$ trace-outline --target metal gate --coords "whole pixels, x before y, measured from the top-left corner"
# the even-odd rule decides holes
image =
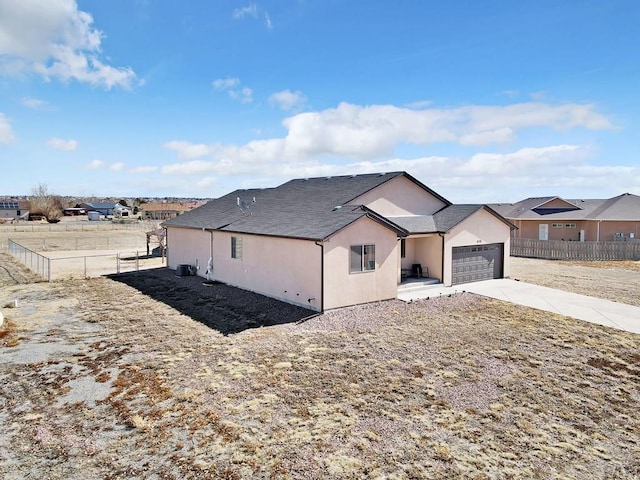
[[[479,245],[471,246],[453,247],[452,254],[452,284],[458,284],[490,279],[502,278],[503,274],[503,256],[504,244],[500,243],[495,244]]]

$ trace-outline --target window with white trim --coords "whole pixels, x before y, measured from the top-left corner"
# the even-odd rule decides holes
[[[350,247],[350,273],[354,273],[375,270],[376,265],[375,258],[375,245],[370,244],[368,245],[354,245]]]
[[[231,258],[238,259],[242,259],[242,237],[238,237],[232,236],[231,239]]]

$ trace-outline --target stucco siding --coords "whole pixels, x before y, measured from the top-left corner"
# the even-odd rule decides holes
[[[312,241],[299,240],[286,238],[221,232],[214,232],[213,278],[235,286],[318,311],[321,309],[321,248]],[[231,237],[241,238],[241,258],[231,258]]]
[[[600,224],[600,241],[614,241],[616,233],[623,233],[626,239],[628,238],[630,233],[633,233],[635,238],[640,238],[640,222],[636,221],[602,221]]]
[[[396,298],[397,294],[398,262],[400,243],[394,232],[367,218],[362,218],[324,242],[325,275],[324,282],[324,309],[330,309],[388,299]],[[375,245],[375,257],[376,265],[375,270],[355,273],[350,273],[350,247],[354,245],[371,245]]]
[[[169,268],[176,269],[179,264],[186,264],[194,266],[198,265],[199,269],[198,274],[204,275],[210,255],[210,232],[199,229],[179,228],[171,227],[167,229],[167,264]]]
[[[506,224],[485,210],[479,210],[460,224],[453,228],[449,233],[445,235],[444,264],[445,265],[442,282],[447,286],[452,285],[452,247],[475,245],[482,245],[496,243],[504,243],[503,258],[503,276],[508,277],[510,269],[510,227]]]
[[[352,204],[364,205],[376,212],[384,216],[421,215],[431,215],[446,206],[442,201],[436,198],[410,180],[405,177],[397,177],[383,184],[371,191],[364,194],[350,202]]]
[[[321,307],[321,249],[314,242],[276,237],[262,236],[183,228],[169,227],[167,231],[168,245],[168,267],[174,269],[180,264],[198,265],[197,276],[206,277],[207,263],[213,251],[213,271],[209,278],[248,290],[318,311]],[[231,236],[241,239],[241,258],[231,258]]]
[[[405,258],[401,259],[401,269],[411,269],[413,264],[420,264],[423,269],[423,274],[427,274],[427,268],[429,277],[443,279],[442,264],[442,251],[443,239],[439,234],[416,237],[411,237],[406,240],[406,254]]]
[[[585,230],[585,241],[611,241],[615,240],[615,234],[619,232],[624,234],[627,238],[631,232],[637,239],[640,234],[640,222],[634,221],[607,221],[585,220],[557,220],[550,219],[546,220],[516,220],[515,223],[520,229],[513,233],[518,238],[539,239],[539,224],[548,224],[548,239],[553,240],[580,241],[580,230]],[[576,224],[575,228],[564,227],[553,227],[553,224]]]

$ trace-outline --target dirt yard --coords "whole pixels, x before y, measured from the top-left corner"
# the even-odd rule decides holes
[[[522,479],[590,478],[637,479],[640,475],[640,336],[467,294],[408,304],[391,301],[309,316],[311,312],[220,284],[206,285],[197,277],[177,277],[164,268],[113,278],[36,283],[10,256],[0,255],[0,306],[7,320],[0,332],[0,477],[7,479],[41,478],[58,479],[376,479]]]
[[[640,261],[598,262],[573,262],[531,259],[511,257],[511,277],[527,282],[580,294],[593,296],[631,305],[640,306]]]

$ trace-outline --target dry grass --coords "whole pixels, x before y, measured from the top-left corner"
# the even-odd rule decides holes
[[[511,277],[536,284],[581,294],[593,296],[631,305],[640,306],[640,296],[637,289],[640,284],[640,262],[629,261],[609,262],[573,262],[531,259],[511,257]]]
[[[478,479],[531,478],[594,478],[631,479],[640,476],[640,361],[638,336],[559,316],[467,294],[410,304],[393,301],[340,310],[303,321],[258,328],[241,317],[259,304],[259,297],[216,297],[212,315],[245,325],[226,335],[181,313],[181,305],[154,300],[128,285],[106,279],[7,286],[0,290],[0,303],[19,297],[19,307],[5,312],[22,341],[16,347],[0,347],[0,378],[5,387],[0,408],[1,447],[0,474],[5,478],[159,479],[198,478],[247,479],[473,478]],[[192,301],[207,304],[217,292],[209,287],[198,290]],[[72,386],[84,378],[95,379],[95,390],[77,393]],[[182,280],[167,276],[167,289],[177,288]]]

